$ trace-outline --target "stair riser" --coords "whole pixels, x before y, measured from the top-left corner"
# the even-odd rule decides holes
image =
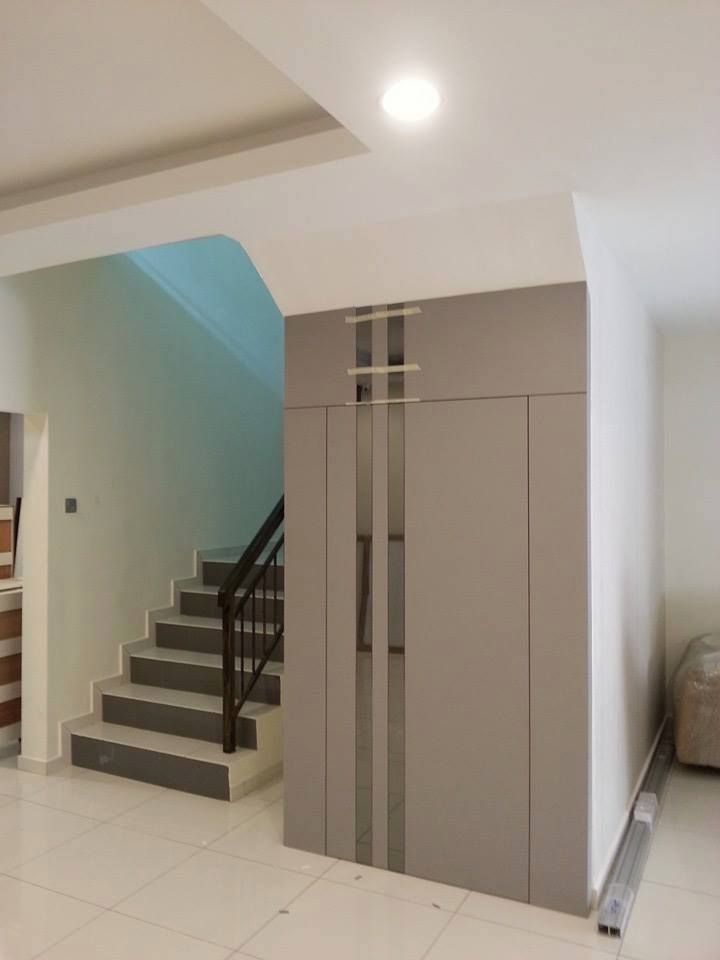
[[[176,624],[156,623],[156,643],[158,647],[197,652],[216,654],[222,654],[222,632],[219,626],[217,629],[207,627],[187,626]],[[271,655],[271,660],[275,662],[283,662],[284,651],[282,639]],[[249,659],[252,655],[252,634],[245,632],[245,656]],[[260,658],[262,654],[264,635],[256,633],[256,657]],[[241,656],[240,634],[238,630],[236,634],[236,655]]]
[[[180,613],[189,615],[221,618],[221,611],[218,606],[216,594],[194,593],[190,591],[182,591],[180,597]],[[268,620],[275,619],[278,612],[282,615],[284,604],[283,599],[275,600],[271,597],[264,601],[260,599],[256,600],[256,611],[258,618],[263,617]],[[249,608],[246,612],[246,620],[248,618]]]
[[[207,585],[220,586],[235,566],[235,562],[219,561],[208,560],[203,562],[202,569],[203,583]],[[284,570],[282,566],[278,566],[277,571],[277,588],[282,590],[284,583]],[[269,569],[267,573],[266,584],[268,589],[273,589],[273,571]],[[258,572],[262,568],[256,565],[253,569],[251,576]]]
[[[103,697],[102,706],[103,720],[107,722],[215,743],[222,743],[223,735],[222,715],[212,712],[122,697],[116,697],[106,693]],[[238,721],[238,745],[252,749],[257,749],[257,724],[255,718],[243,718]]]
[[[138,657],[130,657],[130,670],[132,682],[171,689],[184,690],[218,696],[222,695],[222,670],[217,667],[211,667]],[[280,679],[277,675],[263,674],[252,691],[252,700],[256,702],[275,704],[280,704]],[[240,674],[236,673],[236,682],[239,690]]]
[[[161,786],[222,800],[231,799],[227,767],[187,757],[180,757],[84,737],[76,732],[72,737],[72,761],[74,765]]]

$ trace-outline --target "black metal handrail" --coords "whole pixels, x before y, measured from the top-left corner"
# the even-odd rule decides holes
[[[218,595],[218,603],[222,610],[223,636],[223,751],[229,754],[237,749],[237,720],[243,705],[248,699],[284,634],[284,617],[280,610],[284,605],[278,605],[278,559],[284,543],[284,536],[280,529],[284,521],[284,496],[274,508],[221,586]],[[236,660],[236,641],[238,622],[240,635],[240,666],[238,671]],[[258,650],[258,604],[262,618],[261,644]],[[268,615],[268,599],[272,599],[272,616]],[[246,645],[248,627],[250,634],[250,651]],[[271,589],[268,589],[268,574],[271,574]]]

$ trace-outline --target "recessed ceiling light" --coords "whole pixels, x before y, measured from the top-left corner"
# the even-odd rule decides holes
[[[384,94],[381,101],[382,106],[386,113],[398,120],[405,122],[415,122],[423,119],[432,114],[439,105],[440,97],[436,88],[428,81],[418,78],[406,78],[392,85]]]

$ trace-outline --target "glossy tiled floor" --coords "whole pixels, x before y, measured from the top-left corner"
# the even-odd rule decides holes
[[[281,786],[277,783],[232,805],[73,769],[49,778],[18,772],[11,761],[0,762],[0,959],[17,960],[40,956],[53,960],[138,960],[142,958],[300,960],[605,960],[612,956],[642,960],[717,960],[720,956],[720,775],[675,769],[630,927],[623,944],[596,934],[594,917],[582,920],[453,888],[283,848],[281,843],[282,811]]]

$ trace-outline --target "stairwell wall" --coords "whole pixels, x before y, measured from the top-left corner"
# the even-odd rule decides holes
[[[24,644],[47,648],[46,656],[23,681],[23,709],[29,713],[22,745],[23,757],[43,765],[59,754],[59,723],[90,710],[90,681],[118,672],[119,644],[144,635],[146,610],[168,605],[171,579],[192,574],[193,550],[246,542],[282,491],[281,385],[259,377],[168,293],[123,255],[26,274],[0,281],[0,409],[47,415],[48,459],[47,504],[47,610],[44,641],[41,622]],[[282,319],[271,301],[266,311],[238,320],[268,331],[268,343],[280,342]],[[38,562],[27,563],[26,600],[30,604],[36,588],[31,581]],[[64,498],[77,497],[78,513],[64,514]]]

